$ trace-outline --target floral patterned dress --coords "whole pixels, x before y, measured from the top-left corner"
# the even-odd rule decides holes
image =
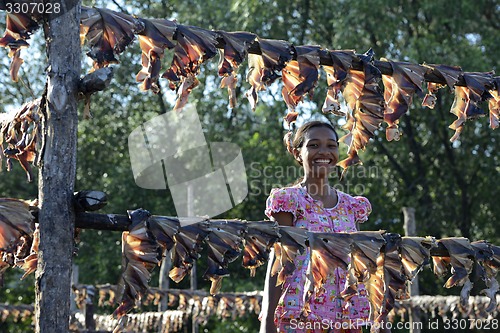
[[[366,322],[369,316],[370,308],[365,288],[362,284],[358,286],[359,295],[353,297],[348,305],[339,294],[344,288],[346,280],[346,272],[338,267],[334,274],[324,285],[325,292],[311,296],[310,305],[311,312],[307,320],[311,322],[324,323],[321,330],[301,330],[299,326],[290,324],[298,321],[303,305],[303,295],[307,269],[310,258],[309,247],[304,255],[298,255],[295,260],[296,271],[285,279],[283,290],[275,314],[275,322],[280,332],[306,332],[323,331],[327,326],[332,332],[343,331],[336,329],[332,330],[330,323]],[[354,197],[337,190],[338,202],[334,208],[324,208],[322,202],[311,197],[305,188],[299,185],[276,189],[272,190],[267,200],[265,214],[272,219],[271,213],[284,212],[292,213],[294,226],[304,228],[312,232],[350,232],[357,231],[355,222],[363,222],[367,220],[371,210],[371,203],[364,197],[358,196]]]

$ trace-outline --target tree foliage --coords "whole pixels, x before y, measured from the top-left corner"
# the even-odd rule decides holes
[[[377,57],[420,63],[459,65],[466,71],[498,71],[500,5],[492,0],[450,2],[425,0],[385,1],[261,1],[224,0],[216,2],[193,0],[185,1],[117,0],[115,9],[144,17],[175,18],[179,23],[213,29],[254,32],[262,37],[287,40],[297,45],[313,44],[332,49],[355,49],[361,53],[372,47]],[[382,129],[362,157],[365,164],[351,169],[341,182],[332,174],[332,181],[345,191],[367,196],[374,206],[370,219],[362,228],[403,233],[402,206],[415,207],[418,234],[441,237],[462,235],[472,240],[487,239],[498,245],[500,238],[495,225],[500,212],[497,202],[499,191],[495,180],[500,170],[499,158],[495,151],[499,142],[498,132],[488,128],[486,118],[468,122],[459,140],[452,145],[449,140],[453,133],[447,127],[454,117],[449,112],[453,98],[452,92],[441,89],[435,110],[423,108],[417,96],[410,111],[401,121],[403,136],[399,142],[386,142]],[[174,95],[163,81],[159,95],[141,92],[134,78],[140,67],[140,51],[136,42],[119,57],[121,63],[115,68],[115,76],[109,89],[92,97],[92,119],[79,122],[76,190],[99,189],[109,194],[109,205],[102,211],[125,214],[127,209],[145,208],[155,214],[176,215],[169,190],[144,190],[135,185],[130,166],[127,144],[128,133],[144,122],[171,109]],[[271,188],[292,183],[299,177],[299,170],[287,154],[281,140],[285,132],[282,119],[286,112],[277,84],[272,85],[262,97],[254,113],[243,95],[249,85],[245,82],[246,64],[240,66],[236,108],[229,110],[226,91],[218,88],[221,79],[217,76],[216,60],[202,66],[201,83],[191,94],[190,101],[196,105],[208,141],[231,141],[242,148],[249,182],[249,195],[246,200],[223,216],[253,220],[264,219],[265,200]],[[85,230],[82,234],[76,263],[80,266],[80,283],[117,283],[120,267],[120,234]],[[35,51],[33,58],[27,57],[20,75],[25,83],[10,83],[6,58],[1,79],[4,89],[0,101],[4,112],[30,98],[29,85],[34,96],[39,96],[43,85],[44,61]],[[23,173],[15,166],[12,174],[1,174],[0,191],[1,196],[33,198],[37,193],[35,184],[27,184]],[[264,269],[258,270],[257,278],[249,278],[249,274],[234,263],[230,266],[232,278],[224,280],[223,290],[239,291],[262,288]],[[320,110],[326,91],[323,75],[312,99],[298,107],[300,123],[312,118],[324,118]],[[246,331],[256,331],[255,318],[231,323],[211,322],[208,329],[229,332],[240,326]],[[422,294],[446,293],[440,286],[444,283],[429,274],[421,274]],[[108,6],[110,1],[84,1],[85,5]],[[33,37],[31,49],[43,49],[43,43]],[[168,51],[163,63],[165,68],[170,62]],[[204,264],[202,259],[197,274],[203,274]],[[1,299],[14,300],[1,291]],[[208,289],[209,282],[198,284]],[[342,124],[337,118],[329,117],[334,122]]]

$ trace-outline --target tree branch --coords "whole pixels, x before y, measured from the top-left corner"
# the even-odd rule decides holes
[[[376,146],[382,150],[382,151],[387,157],[390,162],[399,173],[400,173],[401,177],[408,188],[411,184],[409,178],[407,174],[403,168],[387,149],[379,140],[374,140]]]

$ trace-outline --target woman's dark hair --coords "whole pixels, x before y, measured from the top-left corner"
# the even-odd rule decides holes
[[[339,138],[337,133],[333,125],[327,122],[319,121],[311,121],[304,124],[298,128],[294,135],[291,131],[286,134],[284,138],[284,143],[286,146],[288,151],[293,155],[293,149],[299,148],[303,146],[305,136],[308,131],[313,128],[317,128],[322,127],[331,129],[334,132],[337,142]]]

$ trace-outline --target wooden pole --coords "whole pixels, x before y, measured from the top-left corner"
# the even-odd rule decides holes
[[[193,217],[194,215],[194,206],[193,193],[193,189],[192,185],[189,185],[187,189],[187,209],[188,217]],[[190,289],[194,291],[195,290],[197,290],[197,264],[196,260],[194,260],[190,275]],[[195,316],[192,316],[192,333],[198,333],[199,331],[199,327],[196,319]]]
[[[404,217],[404,228],[405,236],[416,236],[416,230],[415,209],[411,207],[403,207],[402,209]],[[410,333],[420,333],[421,331],[420,326],[421,320],[420,311],[417,309],[410,308],[409,312],[410,328]],[[419,296],[419,287],[418,276],[411,282],[410,292],[410,296]]]
[[[74,286],[78,285],[79,277],[79,269],[78,265],[73,264],[72,271],[71,285]],[[76,311],[78,311],[78,308],[75,300],[75,296],[76,296],[74,291],[72,287],[71,296],[71,304],[70,309],[72,314],[73,313]]]
[[[77,109],[78,85],[81,68],[81,53],[79,35],[80,3],[72,1],[61,1],[61,14],[45,14],[43,23],[48,60],[46,88],[40,104],[41,120],[41,167],[39,171],[39,200],[40,210],[38,216],[40,231],[40,241],[38,257],[38,264],[35,276],[36,303],[35,308],[35,332],[40,333],[69,332],[72,259],[74,250],[74,225],[75,217],[73,197],[76,167],[77,127],[78,120]]]
[[[94,298],[96,290],[97,289],[93,286],[88,286],[86,292],[87,290],[87,296],[84,303],[84,307],[83,311],[85,320],[85,326],[86,330],[91,331],[95,331],[96,327],[95,321],[94,318]]]
[[[170,254],[170,252],[166,252],[161,264],[159,276],[159,289],[161,290],[165,290],[169,289],[170,286],[169,281],[170,281],[169,274],[172,264]],[[168,308],[168,299],[163,297],[158,305],[158,311],[166,311]]]

